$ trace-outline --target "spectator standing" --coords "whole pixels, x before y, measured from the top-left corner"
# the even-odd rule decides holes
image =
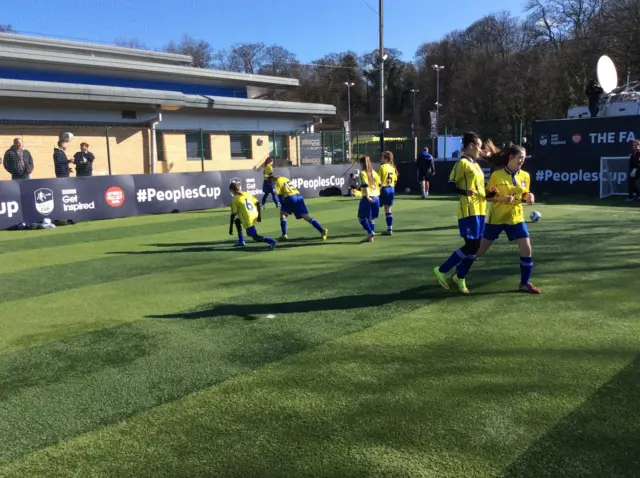
[[[54,149],[53,156],[55,172],[56,178],[65,178],[69,177],[72,171],[69,165],[72,161],[67,158],[66,151],[68,143],[67,141],[60,140],[57,145]]]
[[[6,151],[3,160],[3,166],[11,175],[13,180],[17,180],[30,179],[30,175],[33,171],[34,167],[33,159],[29,151],[23,148],[23,144],[21,138],[14,138],[13,146]]]
[[[630,156],[629,160],[628,197],[627,201],[633,201],[635,194],[636,199],[640,198],[640,190],[639,186],[640,182],[640,140],[633,141],[633,151]]]
[[[422,198],[425,199],[429,196],[429,178],[435,175],[435,164],[433,156],[429,152],[429,148],[424,146],[424,150],[418,155],[417,162],[418,181],[421,187]]]
[[[76,177],[83,177],[92,176],[93,167],[93,163],[95,159],[94,154],[89,151],[89,144],[85,142],[80,144],[81,151],[77,152],[74,156],[74,162],[76,166]]]

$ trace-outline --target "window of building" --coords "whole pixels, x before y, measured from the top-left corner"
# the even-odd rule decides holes
[[[199,132],[189,132],[185,134],[186,144],[186,154],[188,160],[200,160],[204,157],[205,160],[212,160],[211,149],[211,139],[209,133],[203,133]]]
[[[230,134],[231,152],[231,159],[252,159],[252,136],[248,134]]]
[[[165,142],[164,133],[161,131],[156,131],[156,146],[157,160],[160,161],[166,161],[165,148]]]
[[[289,159],[288,155],[289,143],[289,137],[284,135],[275,135],[271,134],[269,138],[270,155],[274,160],[278,159],[282,160]]]

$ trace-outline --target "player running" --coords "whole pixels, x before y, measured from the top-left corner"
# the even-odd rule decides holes
[[[243,192],[240,183],[233,182],[229,185],[229,189],[234,196],[232,200],[229,231],[229,235],[233,235],[233,225],[235,224],[238,230],[239,240],[236,246],[245,246],[244,237],[242,233],[242,226],[246,229],[247,234],[255,241],[269,243],[269,250],[273,250],[277,244],[276,240],[258,235],[255,225],[257,222],[261,222],[260,206],[258,200],[253,196],[247,192]]]
[[[263,185],[262,189],[264,194],[262,198],[262,208],[265,209],[265,204],[270,193],[276,208],[280,207],[279,201],[274,189],[273,185],[270,183],[269,178],[273,173],[273,160],[271,157],[267,157],[265,161],[263,175],[264,173],[264,178]]]
[[[398,174],[397,169],[394,163],[394,158],[393,153],[389,151],[382,152],[381,163],[378,173],[381,185],[380,194],[380,204],[384,207],[387,229],[382,235],[392,235],[393,225],[393,220],[392,207],[394,202],[395,192],[395,186],[397,182]]]
[[[469,294],[465,279],[476,257],[485,228],[486,212],[485,180],[483,171],[477,161],[480,155],[482,143],[477,134],[470,132],[464,134],[462,140],[463,151],[461,157],[452,169],[449,180],[449,188],[459,195],[459,203],[457,209],[458,223],[460,234],[466,244],[454,252],[442,265],[435,267],[433,271],[439,284],[445,289],[449,289],[448,274],[455,266],[456,271],[452,278],[462,293]]]
[[[380,204],[379,200],[380,192],[380,180],[378,174],[373,170],[369,156],[362,156],[359,162],[362,169],[359,180],[363,196],[359,202],[358,217],[360,223],[367,233],[367,237],[362,242],[373,242],[375,235],[375,220],[379,215]]]
[[[280,240],[287,240],[287,217],[293,213],[297,220],[302,219],[309,223],[317,230],[321,233],[322,240],[326,241],[328,237],[328,229],[322,227],[315,219],[311,218],[302,196],[297,189],[293,186],[288,178],[281,176],[270,175],[269,180],[270,184],[274,186],[275,191],[279,198],[281,210],[280,221],[282,236]]]
[[[492,173],[487,188],[487,198],[490,203],[485,230],[476,257],[482,257],[504,230],[508,239],[517,243],[520,254],[520,266],[521,276],[519,291],[531,294],[538,294],[542,292],[530,282],[533,269],[532,251],[529,233],[524,218],[523,200],[529,205],[535,204],[534,194],[530,192],[530,174],[520,169],[525,162],[526,152],[522,146],[512,145],[500,153],[492,155],[492,163],[496,166],[504,165]]]

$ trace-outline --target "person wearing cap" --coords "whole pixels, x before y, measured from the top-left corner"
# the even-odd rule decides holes
[[[54,148],[53,156],[54,166],[56,178],[65,178],[69,177],[72,171],[69,165],[72,161],[67,158],[66,152],[68,141],[60,140]]]

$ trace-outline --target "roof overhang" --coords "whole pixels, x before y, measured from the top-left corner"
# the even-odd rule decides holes
[[[191,109],[269,114],[286,115],[329,116],[336,114],[336,108],[331,105],[265,100],[233,98],[212,96],[188,95],[178,92],[157,90],[58,83],[15,80],[3,80],[0,84],[0,98],[19,98],[37,100],[62,100],[74,103],[83,102],[136,105],[157,108],[167,111]]]
[[[83,42],[53,39],[9,33],[0,33],[0,47],[25,48],[43,51],[49,53],[58,51],[86,56],[97,56],[117,58],[181,65],[190,65],[192,61],[192,56],[164,52],[114,46]]]
[[[139,78],[181,83],[196,83],[246,88],[251,87],[284,90],[294,89],[299,86],[299,80],[292,78],[286,78],[221,71],[177,65],[171,65],[131,60],[74,54],[58,51],[46,52],[18,46],[8,46],[0,43],[0,64],[17,68],[41,69],[46,68],[51,71],[76,72],[86,74],[89,69],[95,75],[116,76],[123,76],[129,78]]]

